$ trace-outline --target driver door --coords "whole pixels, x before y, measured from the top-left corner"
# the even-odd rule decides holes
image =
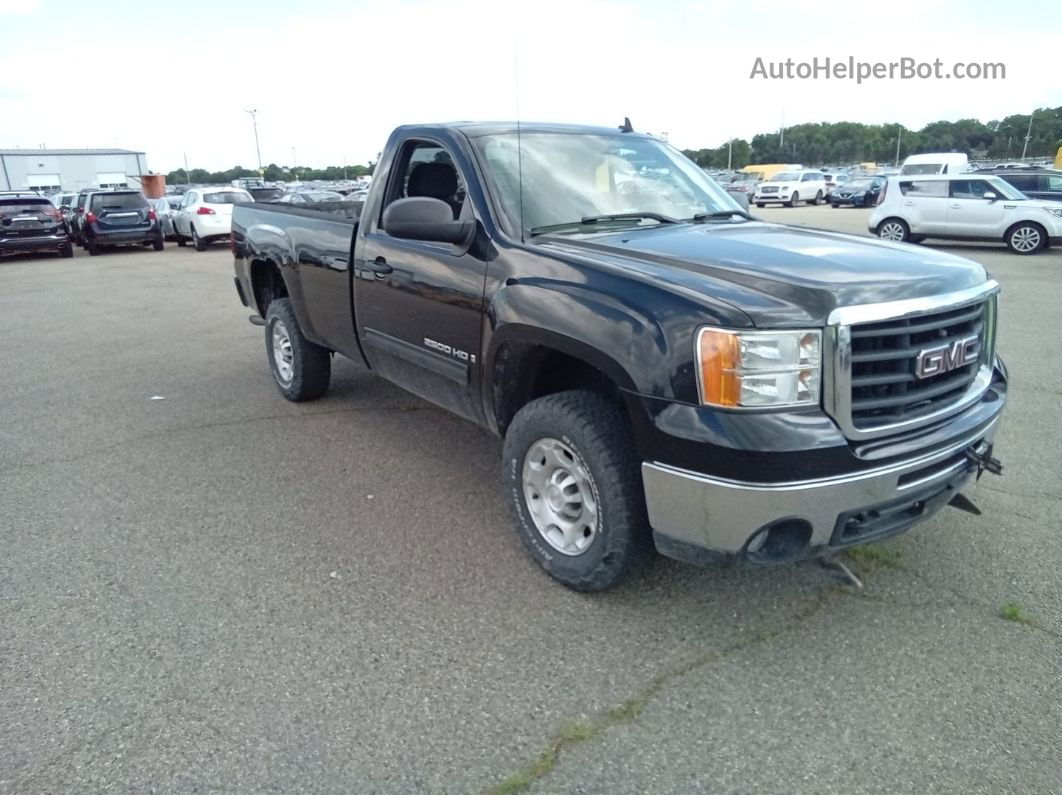
[[[997,187],[982,179],[949,179],[950,187],[947,217],[949,234],[973,237],[997,238],[1002,236],[1005,223],[1007,201],[999,193]],[[985,193],[995,193],[996,199],[985,199]]]
[[[393,382],[466,418],[482,420],[478,361],[483,323],[486,262],[478,253],[482,248],[394,238],[385,232],[380,223],[384,208],[397,199],[415,196],[431,197],[449,203],[455,219],[475,219],[475,212],[465,190],[466,178],[462,164],[447,145],[434,140],[408,139],[396,151],[381,204],[370,218],[363,218],[364,235],[356,249],[354,268],[355,312],[365,353],[371,366]]]

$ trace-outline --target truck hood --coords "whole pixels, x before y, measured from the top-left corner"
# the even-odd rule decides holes
[[[582,237],[553,237],[542,242],[551,248],[567,250],[618,267],[646,272],[657,280],[731,304],[748,315],[754,325],[764,327],[824,325],[830,312],[838,307],[933,296],[979,286],[988,278],[980,264],[960,257],[909,244],[891,243],[868,237],[757,222],[736,223],[679,224]]]

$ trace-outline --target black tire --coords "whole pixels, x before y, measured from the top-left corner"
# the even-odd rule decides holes
[[[193,224],[191,227],[191,240],[196,251],[201,252],[206,251],[208,247],[208,242],[199,237]]]
[[[90,256],[97,256],[100,252],[98,246],[92,241],[86,239],[84,246],[85,250],[87,251]]]
[[[331,359],[329,351],[309,341],[304,337],[289,298],[274,299],[269,305],[266,315],[265,330],[265,341],[268,360],[279,390],[286,399],[295,402],[314,400],[322,396],[329,387]],[[291,373],[290,378],[285,379],[279,366],[273,336],[279,323],[278,333],[286,337],[291,359],[290,363]]]
[[[74,255],[73,247],[70,243],[60,248],[59,252],[61,258],[72,258]]]
[[[174,222],[173,231],[173,235],[176,242],[179,247],[187,247],[187,238],[180,234],[176,225]]]
[[[817,206],[821,204],[823,200],[823,194],[821,190],[816,193],[815,198],[807,203],[812,206]]]
[[[903,219],[895,217],[889,217],[880,222],[877,228],[876,233],[879,238],[895,242],[911,242],[911,237],[909,225]]]
[[[1045,228],[1034,222],[1020,222],[1015,224],[1005,233],[1004,240],[1008,248],[1014,253],[1022,255],[1029,255],[1038,253],[1046,247],[1048,242],[1048,236]]]
[[[654,558],[654,547],[646,513],[639,461],[633,444],[629,420],[618,405],[601,394],[587,391],[568,391],[548,395],[528,403],[517,413],[505,435],[503,459],[503,482],[519,536],[535,561],[553,578],[575,591],[590,592],[603,591],[644,570]],[[587,547],[575,554],[565,554],[550,543],[536,525],[529,506],[523,476],[526,456],[537,443],[548,440],[555,442],[575,457],[567,458],[589,475],[584,486],[592,491],[597,509],[597,530]],[[585,500],[579,499],[577,524],[585,514]]]
[[[791,207],[795,207],[799,200],[799,192],[794,192],[791,196],[787,206]]]
[[[762,209],[766,206],[765,205],[764,203],[756,203],[757,208]]]
[[[161,237],[152,241],[152,246],[155,251],[160,251],[164,250],[164,241]]]

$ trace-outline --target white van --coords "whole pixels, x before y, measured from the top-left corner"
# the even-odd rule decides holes
[[[937,175],[963,173],[971,170],[966,153],[929,153],[912,155],[906,158],[900,170],[900,176],[917,175]]]

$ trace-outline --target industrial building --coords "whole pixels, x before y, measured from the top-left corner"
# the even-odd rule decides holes
[[[140,186],[140,175],[148,173],[145,153],[123,149],[0,149],[0,190],[31,190],[43,193],[63,191],[75,191],[85,188],[120,188]]]

